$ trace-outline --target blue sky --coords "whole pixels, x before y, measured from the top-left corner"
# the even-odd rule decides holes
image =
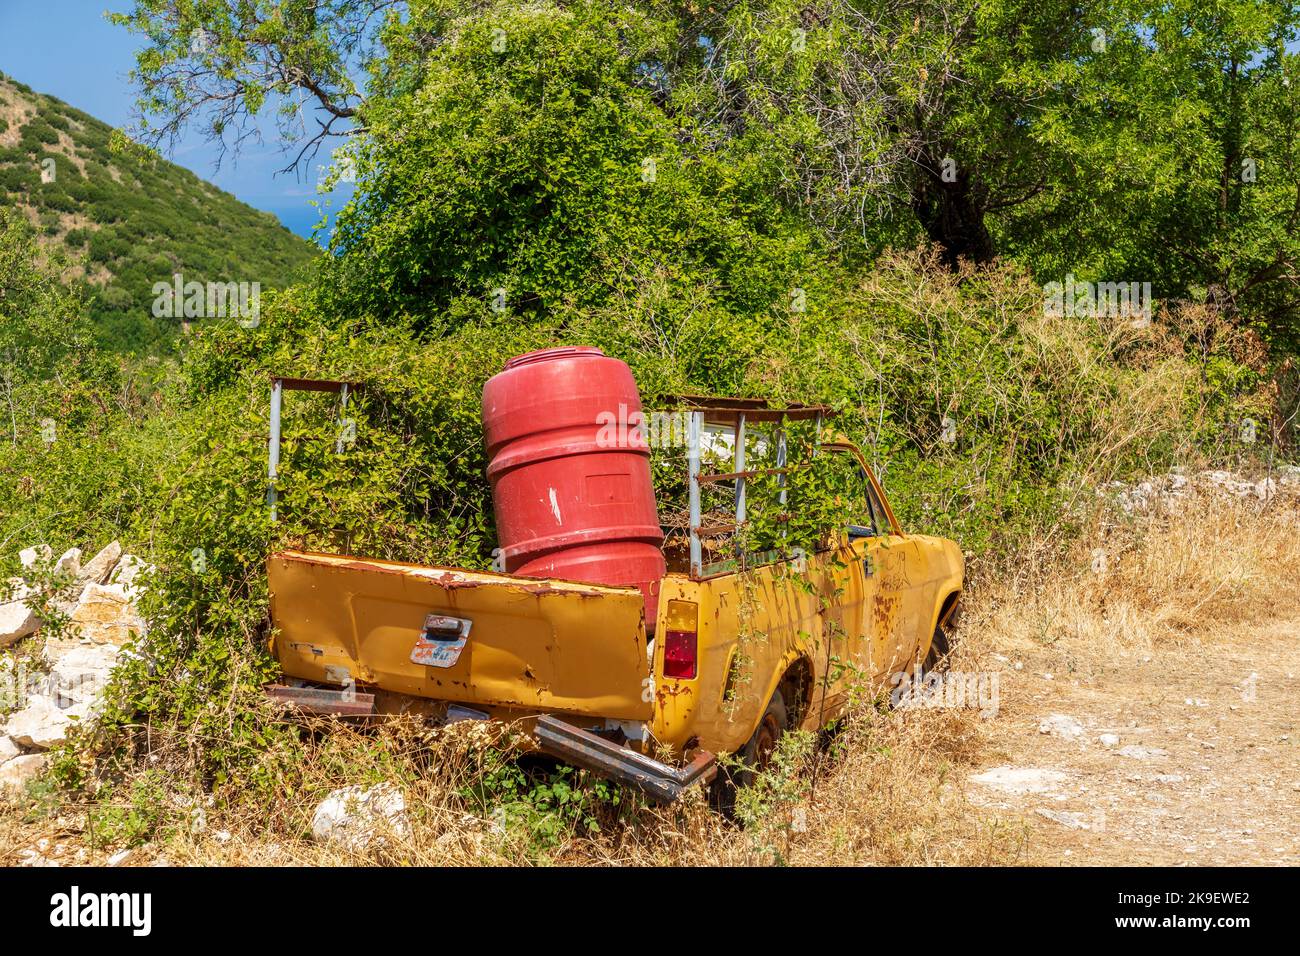
[[[124,12],[130,8],[130,0],[0,0],[0,70],[40,92],[50,94],[112,125],[122,127],[132,124],[135,94],[127,75],[133,65],[138,36],[105,21],[104,10]],[[218,172],[214,170],[215,148],[197,134],[189,136],[167,157],[252,205],[277,215],[288,228],[307,237],[319,214],[308,202],[316,197],[314,163],[301,180],[292,174],[275,174],[293,157],[282,154],[272,121],[267,120],[263,145],[248,147],[237,159],[227,156]],[[333,205],[343,202],[336,194]],[[325,150],[317,161],[324,161]]]

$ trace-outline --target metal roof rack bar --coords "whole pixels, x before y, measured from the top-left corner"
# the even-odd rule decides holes
[[[764,469],[756,469],[726,473],[698,475],[697,479],[700,483],[705,484],[715,482],[733,480],[741,480],[758,476],[783,475],[789,472],[791,468],[768,468]]]
[[[779,422],[785,420],[806,420],[830,416],[834,413],[829,406],[793,404],[783,408],[773,407],[764,399],[745,399],[691,395],[666,396],[664,402],[691,411],[704,411],[706,424],[723,425],[735,425],[742,415],[749,422]]]
[[[341,425],[347,421],[342,417],[346,411],[350,393],[363,389],[363,383],[335,380],[296,378],[271,375],[270,430],[268,449],[268,484],[266,500],[269,507],[271,522],[277,521],[277,490],[275,485],[279,466],[283,391],[288,390],[312,391],[339,394],[341,398],[339,412]],[[342,454],[345,442],[342,426],[336,444],[336,454]]]

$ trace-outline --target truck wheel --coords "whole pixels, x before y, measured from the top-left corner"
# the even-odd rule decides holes
[[[767,768],[779,739],[788,728],[788,714],[780,689],[774,692],[760,721],[752,736],[735,755],[741,766],[720,767],[711,791],[712,801],[715,807],[729,817],[733,817],[737,790],[742,787],[751,785],[759,772]]]
[[[923,671],[928,672],[937,668],[942,660],[950,653],[950,646],[946,635],[940,626],[936,627],[928,653],[923,665]]]

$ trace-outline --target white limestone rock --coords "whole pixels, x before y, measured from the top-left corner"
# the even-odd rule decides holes
[[[8,646],[35,632],[40,627],[40,618],[21,599],[0,605],[0,647]]]
[[[78,627],[83,638],[95,643],[121,645],[145,633],[145,624],[134,604],[134,594],[125,584],[117,583],[105,585],[90,583],[86,587],[71,615],[72,623]]]
[[[21,794],[25,789],[28,782],[36,778],[45,767],[49,758],[44,754],[32,754],[15,757],[0,765],[0,793],[11,795]]]
[[[52,689],[60,706],[80,704],[93,705],[102,693],[122,651],[117,645],[109,644],[74,645],[63,651],[54,661],[50,670]]]
[[[80,548],[74,547],[64,552],[55,563],[55,570],[60,571],[67,572],[75,577],[81,570],[81,562],[82,552]]]
[[[371,787],[356,785],[335,790],[317,807],[313,817],[312,830],[314,839],[319,842],[337,845],[350,852],[359,852],[382,844],[389,835],[404,839],[409,838],[410,830],[403,793],[392,783],[382,783]]]
[[[39,544],[20,551],[19,556],[23,568],[30,569],[34,567],[40,560],[49,561],[52,557],[52,551],[48,544]]]
[[[1076,739],[1085,731],[1082,723],[1074,717],[1060,714],[1052,714],[1040,722],[1039,729],[1040,734],[1055,736],[1067,739]]]
[[[47,697],[37,696],[30,699],[27,707],[11,715],[4,727],[4,732],[16,743],[24,747],[44,750],[64,741],[74,717],[83,717],[89,708],[85,705],[75,705],[62,710]]]
[[[114,540],[106,546],[81,567],[77,577],[79,582],[84,585],[90,583],[101,584],[105,583],[118,564],[122,554],[121,542]]]

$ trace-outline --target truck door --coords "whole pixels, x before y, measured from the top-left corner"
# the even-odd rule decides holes
[[[862,503],[863,521],[848,528],[849,538],[855,555],[854,570],[860,581],[858,588],[861,598],[856,619],[854,657],[857,670],[869,682],[874,684],[910,667],[926,623],[921,620],[923,589],[922,557],[919,544],[902,534],[885,503],[877,483],[857,448],[849,445],[830,446],[849,455],[856,464],[857,493]]]
[[[895,625],[896,607],[882,581],[893,579],[896,570],[897,556],[890,550],[891,530],[889,519],[867,475],[864,471],[861,475],[866,516],[862,526],[849,529],[858,559],[857,564],[863,578],[863,599],[858,627],[860,668],[868,680],[878,679],[884,670],[891,633]]]

